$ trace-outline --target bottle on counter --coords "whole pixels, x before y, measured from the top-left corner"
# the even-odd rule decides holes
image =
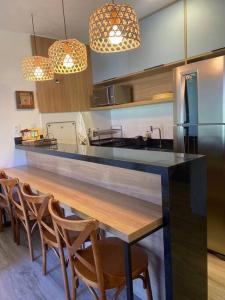
[[[151,139],[151,132],[147,130],[145,133],[144,138],[145,142],[146,141],[149,139]]]

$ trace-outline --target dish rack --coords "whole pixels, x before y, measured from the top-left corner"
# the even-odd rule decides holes
[[[119,137],[122,138],[123,136],[123,131],[122,126],[117,127],[119,128],[115,128],[111,127],[110,129],[101,129],[93,130],[92,136],[94,137],[92,138],[98,138],[99,141],[101,141],[101,138],[104,136],[110,136],[111,139],[113,139],[116,134],[118,135],[119,133]]]

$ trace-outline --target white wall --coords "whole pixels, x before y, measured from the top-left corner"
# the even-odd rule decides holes
[[[91,112],[82,112],[82,115],[85,123],[86,129],[87,131],[88,129],[89,128],[93,129],[102,128],[110,128],[111,126],[111,116],[110,111],[95,111]],[[79,113],[77,112],[69,112],[67,113],[45,113],[41,114],[42,126],[44,130],[44,133],[46,133],[46,123],[50,122],[54,122],[73,121],[78,122],[79,118]]]
[[[37,109],[25,111],[26,110],[16,110],[15,90],[35,91],[35,84],[28,82],[23,79],[21,71],[21,60],[26,56],[32,55],[31,54],[30,36],[27,34],[14,33],[0,30],[0,38],[1,42],[0,51],[0,126],[0,168],[4,168],[24,164],[26,161],[24,153],[18,150],[15,156],[14,143],[15,126],[19,126],[21,128],[34,127],[40,127],[40,117]]]
[[[0,50],[0,64],[1,68],[0,79],[0,162],[0,168],[5,168],[13,166],[22,165],[26,163],[25,155],[22,151],[14,150],[14,145],[15,127],[23,128],[32,127],[39,127],[42,123],[44,128],[47,121],[55,121],[76,120],[78,113],[39,114],[37,109],[31,110],[16,110],[15,93],[16,90],[26,90],[35,91],[35,84],[24,80],[21,71],[21,62],[24,57],[31,55],[30,38],[28,34],[23,34],[4,31],[0,30],[0,37],[2,42]],[[160,106],[138,107],[129,109],[110,111],[98,111],[89,113],[87,112],[83,113],[87,128],[108,128],[112,125],[113,126],[123,125],[125,136],[129,137],[144,133],[148,125],[163,126],[164,130],[164,137],[171,137],[171,122],[172,110],[171,105],[164,104]]]
[[[124,137],[133,137],[139,135],[144,135],[147,129],[149,131],[149,126],[160,127],[162,131],[162,137],[166,139],[173,139],[173,103],[163,103],[165,104],[160,104],[145,106],[123,109],[116,109],[111,111],[112,126],[117,126],[122,125],[123,129]],[[153,133],[152,138],[159,138],[157,131]]]
[[[82,112],[85,122],[86,128],[97,129],[97,128],[104,129],[110,128],[111,126],[115,127],[122,126],[123,130],[124,137],[133,137],[139,135],[144,135],[147,129],[149,131],[149,126],[160,127],[162,131],[162,137],[166,139],[173,139],[173,103],[163,103],[165,104],[160,104],[123,109],[119,109],[108,111],[104,111]],[[78,113],[74,112],[69,113],[49,113],[41,114],[42,124],[43,128],[46,128],[46,122],[76,121],[78,120]],[[151,138],[158,138],[158,133],[154,132]]]
[[[173,103],[163,103],[165,104],[160,104],[145,106],[136,107],[132,108],[114,110],[110,111],[104,111],[82,112],[85,122],[86,128],[97,129],[97,128],[104,129],[110,128],[111,126],[114,127],[122,126],[123,130],[124,137],[133,137],[139,135],[144,135],[147,129],[149,131],[149,126],[160,127],[162,131],[162,137],[166,139],[173,139]],[[46,128],[46,122],[76,121],[78,120],[78,113],[74,112],[72,113],[47,113],[41,115],[42,123],[43,128]],[[158,138],[158,132],[154,132],[151,138]]]

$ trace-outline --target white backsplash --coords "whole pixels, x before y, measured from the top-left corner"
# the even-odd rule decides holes
[[[111,127],[116,127],[122,126],[123,130],[123,137],[134,137],[138,135],[144,136],[146,131],[152,126],[161,128],[162,132],[162,137],[165,139],[173,139],[173,103],[166,103],[163,104],[144,106],[108,111],[102,111],[84,112],[82,113],[85,123],[87,131],[88,128],[95,129],[107,129]],[[46,122],[78,121],[78,113],[74,112],[70,113],[53,113],[41,114],[42,124],[43,128],[46,128]],[[156,131],[152,134],[152,138],[158,138],[158,132]]]
[[[95,111],[91,112],[82,112],[82,114],[85,124],[85,125],[87,133],[89,128],[93,129],[102,128],[110,128],[111,126],[111,116],[110,111]],[[44,136],[46,133],[46,124],[50,122],[62,122],[75,121],[75,122],[77,126],[77,132],[79,135],[79,127],[80,113],[78,112],[69,112],[67,113],[45,113],[41,114],[42,125]],[[74,138],[71,134],[71,140],[69,137],[69,131],[68,134],[65,134],[67,137],[64,142],[64,143],[68,143],[70,144],[74,143]]]
[[[122,126],[123,130],[124,137],[133,137],[139,135],[144,136],[146,131],[150,129],[149,128],[152,124],[152,126],[161,128],[162,132],[162,137],[165,139],[173,139],[173,103],[163,103],[165,104],[160,104],[143,106],[124,109],[116,109],[111,111],[111,118],[113,127]],[[152,134],[152,138],[158,138],[158,132],[156,131]]]

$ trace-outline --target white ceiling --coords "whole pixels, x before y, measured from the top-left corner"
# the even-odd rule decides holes
[[[28,33],[32,33],[30,14],[34,13],[36,31],[37,35],[45,36],[55,38],[63,38],[64,31],[61,4],[61,0],[0,0],[0,29],[5,30]],[[64,0],[66,17],[69,37],[73,37],[85,42],[88,42],[88,21],[90,14],[93,10],[111,0]],[[131,4],[135,9],[138,15],[139,19],[144,17],[176,1],[177,0],[135,0],[125,1],[118,0],[117,3],[121,2]]]

